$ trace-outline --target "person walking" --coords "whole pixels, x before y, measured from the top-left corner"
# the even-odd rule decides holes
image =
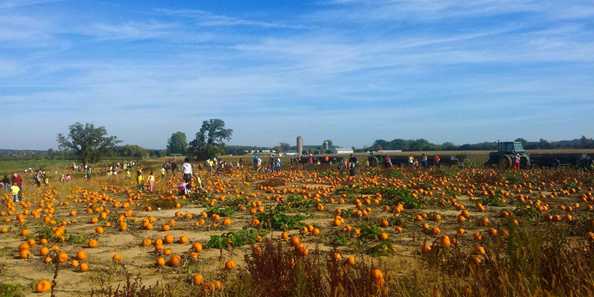
[[[212,163],[210,158],[206,160],[205,163],[207,170],[209,173],[209,175],[212,171]]]
[[[519,154],[516,154],[514,157],[513,163],[514,161],[513,168],[515,170],[520,170],[521,158]]]
[[[276,171],[280,171],[282,163],[281,164],[281,160],[280,157],[277,156],[275,160],[275,167]]]
[[[40,187],[42,183],[42,171],[40,168],[36,173],[34,177],[35,185],[36,183],[37,187]]]
[[[428,157],[426,153],[423,153],[421,161],[421,164],[423,168],[427,168],[428,166]]]
[[[137,188],[139,191],[143,191],[144,189],[144,177],[140,168],[138,171],[137,169],[137,175],[136,180],[137,184]]]
[[[91,166],[85,165],[85,178],[88,180],[90,180],[92,176],[92,170]]]
[[[355,176],[356,174],[357,165],[358,161],[355,155],[351,154],[351,156],[348,161],[349,175],[351,176]]]
[[[149,192],[154,192],[155,188],[155,177],[153,171],[151,171],[149,176],[148,178]]]
[[[439,154],[436,154],[433,159],[434,163],[435,166],[439,168],[440,166],[441,158]]]
[[[185,158],[184,162],[182,166],[183,178],[184,182],[186,182],[191,189],[191,184],[193,172],[193,169],[191,164],[189,158]]]
[[[387,155],[385,155],[384,158],[384,164],[385,168],[390,169],[388,168],[392,168],[393,164],[392,163],[391,157],[390,157]]]

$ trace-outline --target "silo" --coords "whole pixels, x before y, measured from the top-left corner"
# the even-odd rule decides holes
[[[299,135],[296,139],[296,143],[297,155],[300,156],[303,154],[303,138],[300,136]]]

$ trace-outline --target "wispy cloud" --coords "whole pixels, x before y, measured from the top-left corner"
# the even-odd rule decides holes
[[[499,15],[524,13],[541,15],[553,19],[573,19],[586,18],[594,15],[593,9],[594,5],[591,0],[571,1],[543,0],[333,0],[321,2],[331,8],[319,11],[311,15],[312,19],[318,21],[327,21],[340,20],[352,22],[385,21],[384,22],[396,21],[417,22],[435,22],[454,18],[477,17],[485,17]]]
[[[80,29],[79,32],[82,35],[88,36],[102,40],[137,40],[162,38],[170,35],[179,30],[179,26],[173,23],[159,22],[137,22],[129,21],[131,22],[119,23],[96,23]]]
[[[531,0],[376,0],[336,0],[328,2],[334,6],[332,8],[312,14],[313,19],[318,21],[342,19],[344,21],[358,22],[377,21],[404,21],[415,22],[436,21],[456,17],[479,16],[486,16],[507,13],[530,12],[538,11],[541,7],[537,1]]]
[[[194,25],[208,27],[239,27],[241,26],[267,28],[288,29],[303,29],[307,28],[307,26],[287,24],[280,22],[261,21],[215,14],[207,11],[195,9],[157,9],[156,12],[166,16],[186,18],[192,19]]]
[[[31,6],[40,5],[66,1],[64,0],[0,0],[0,9],[10,9],[23,8]]]
[[[49,46],[51,42],[56,40],[50,32],[52,24],[44,20],[28,16],[3,14],[0,14],[0,48],[31,47],[42,47]]]

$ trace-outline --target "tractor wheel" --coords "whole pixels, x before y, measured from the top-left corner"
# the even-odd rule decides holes
[[[502,169],[507,169],[511,168],[512,164],[512,161],[510,156],[506,155],[501,155],[498,161],[499,168]]]

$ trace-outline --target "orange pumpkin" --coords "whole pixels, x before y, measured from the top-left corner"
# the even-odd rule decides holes
[[[355,256],[351,255],[349,256],[347,256],[345,263],[348,265],[352,266],[355,265],[356,261],[356,260]]]
[[[225,269],[229,270],[233,270],[236,266],[236,265],[235,261],[231,259],[231,260],[226,261],[225,265]]]
[[[46,247],[41,247],[39,253],[40,256],[47,256],[49,253],[50,252],[48,248]]]
[[[204,280],[203,276],[199,273],[195,273],[192,277],[193,284],[196,285],[200,285],[202,284]]]
[[[196,252],[201,252],[203,248],[202,244],[199,242],[194,242],[192,246],[192,249]]]
[[[161,256],[159,256],[156,260],[156,265],[160,267],[164,267],[166,263],[165,258]]]
[[[69,258],[68,254],[67,254],[64,252],[59,252],[58,257],[58,262],[61,263],[65,263]]]
[[[88,255],[86,251],[82,250],[79,250],[76,254],[76,258],[79,260],[83,261],[88,259]]]
[[[35,287],[34,289],[36,293],[42,293],[46,292],[50,290],[52,285],[50,281],[46,279],[41,279],[43,280],[40,280],[35,283]]]
[[[118,264],[122,263],[123,259],[124,258],[120,255],[116,253],[112,255],[112,261],[117,264]]]
[[[443,237],[442,235],[440,242],[442,247],[446,248],[450,248],[451,247],[451,243],[450,239],[448,235],[444,235]]]
[[[95,239],[90,239],[88,242],[88,247],[91,248],[96,248],[98,245],[98,241]]]
[[[168,265],[173,267],[177,267],[181,265],[182,260],[181,256],[175,254],[171,256],[168,262]]]

